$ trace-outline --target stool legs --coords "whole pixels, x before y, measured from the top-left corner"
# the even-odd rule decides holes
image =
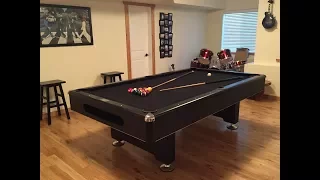
[[[48,125],[51,125],[51,117],[50,113],[51,115],[50,108],[50,98],[49,89],[47,86],[46,90],[46,94],[47,104],[47,111],[48,121]]]
[[[104,84],[106,84],[106,76],[104,76]]]
[[[44,87],[40,86],[40,120],[42,120],[43,108],[43,88]]]
[[[65,109],[66,115],[69,121],[70,118],[67,105],[66,102],[63,90],[61,83],[59,86],[60,90],[61,98],[62,96],[63,104]]]
[[[58,95],[57,90],[57,86],[55,86],[54,89],[56,103],[57,107],[58,115],[60,116],[61,115],[60,106]]]
[[[122,81],[122,78],[120,74],[119,76],[118,76],[120,81]]]

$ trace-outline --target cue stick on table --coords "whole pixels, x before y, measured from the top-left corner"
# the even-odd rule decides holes
[[[159,91],[164,91],[178,89],[182,88],[191,87],[202,85],[221,82],[232,80],[239,79],[243,78],[241,77],[232,77],[234,78],[229,78],[220,80],[205,82],[196,83],[187,85],[179,86],[170,88],[162,89]]]
[[[194,72],[192,69],[192,71],[181,75],[177,77],[162,83],[151,88],[153,89],[165,84],[166,84],[175,80],[182,77],[192,73]]]
[[[177,77],[173,78],[172,79],[157,85],[153,87],[144,88],[148,91],[146,92],[142,92],[142,94],[140,93],[138,89],[138,94],[142,95],[143,94],[144,95],[145,95],[151,92],[153,89],[165,84],[166,84],[175,80],[182,77],[192,73],[194,72],[193,70],[189,72],[181,75]],[[131,93],[136,91],[131,88],[130,89],[129,87],[128,92],[129,92]]]

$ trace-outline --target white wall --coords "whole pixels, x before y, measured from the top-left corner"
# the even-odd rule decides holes
[[[155,13],[155,21],[156,25],[155,32],[156,38],[159,34],[159,24],[158,26],[160,12],[169,13],[169,12],[173,13],[173,58],[168,58],[160,59],[159,46],[160,42],[158,37],[155,42],[156,46],[156,72],[158,73],[167,71],[172,63],[175,64],[176,70],[190,67],[191,60],[198,56],[200,51],[205,45],[205,33],[207,28],[206,24],[207,20],[207,13],[202,11],[197,10],[193,10],[189,8],[174,8],[166,6],[156,6]]]
[[[245,66],[245,72],[249,72],[265,74],[272,83],[271,87],[266,88],[266,94],[274,95],[280,97],[280,63],[276,63],[276,59],[280,59],[280,0],[275,1],[273,8],[273,13],[277,20],[277,27],[272,31],[265,30],[261,24],[264,16],[264,12],[268,9],[268,5],[267,1],[259,0],[258,22],[256,42],[256,51],[254,59],[254,63]]]
[[[104,83],[99,73],[110,71],[124,71],[123,79],[127,79],[127,67],[126,44],[125,27],[124,6],[122,2],[118,1],[105,1],[101,0],[97,1],[73,0],[40,0],[40,3],[47,3],[71,5],[86,6],[91,7],[91,12],[93,28],[94,46],[61,47],[49,48],[40,48],[40,81],[44,81],[48,80],[57,79],[65,80],[67,83],[63,85],[64,91],[69,106],[69,100],[68,91],[78,88],[101,84]],[[194,57],[198,55],[200,49],[204,47],[205,43],[205,35],[207,19],[206,12],[199,10],[194,10],[183,8],[172,8],[164,6],[156,6],[155,11],[155,33],[156,39],[155,43],[156,55],[156,73],[165,72],[169,70],[169,66],[174,63],[177,69],[185,68],[190,66],[190,62]],[[159,50],[159,30],[158,21],[160,12],[173,12],[173,58],[168,58],[160,59]]]

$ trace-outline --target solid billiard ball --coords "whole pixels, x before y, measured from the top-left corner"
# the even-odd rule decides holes
[[[207,76],[211,76],[211,73],[208,73]]]
[[[149,93],[150,92],[152,91],[152,87],[148,87],[147,89]]]

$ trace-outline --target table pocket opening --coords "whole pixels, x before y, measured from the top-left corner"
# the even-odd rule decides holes
[[[124,122],[122,118],[121,117],[103,110],[97,108],[87,104],[84,104],[83,107],[86,112],[91,114],[91,115],[95,116],[103,121],[104,121],[121,126],[125,125],[124,124]]]

